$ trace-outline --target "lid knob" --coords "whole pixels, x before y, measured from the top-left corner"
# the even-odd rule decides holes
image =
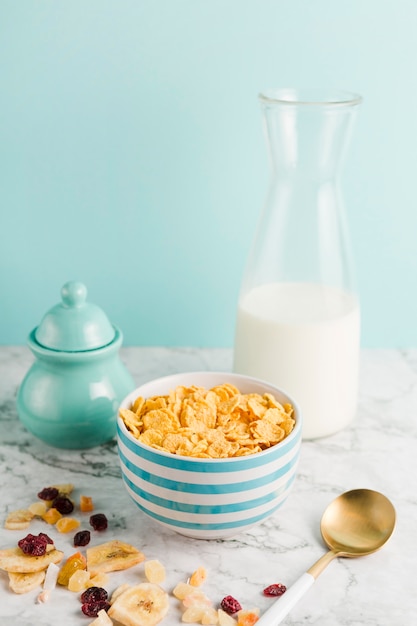
[[[101,308],[87,301],[87,288],[83,283],[76,281],[69,281],[62,286],[61,293],[62,301],[47,312],[35,332],[35,337],[38,343],[47,348],[58,351],[75,352],[97,349],[111,343],[115,336],[115,329]]]

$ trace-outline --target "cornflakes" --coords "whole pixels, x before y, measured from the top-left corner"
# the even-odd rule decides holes
[[[136,398],[129,409],[121,409],[119,413],[127,428],[133,436],[143,443],[154,448],[178,455],[202,458],[229,458],[254,454],[275,445],[284,439],[294,428],[293,408],[291,404],[281,404],[272,394],[266,393],[262,395],[257,393],[242,394],[233,384],[226,383],[214,387],[208,390],[198,386],[178,386],[166,395]]]

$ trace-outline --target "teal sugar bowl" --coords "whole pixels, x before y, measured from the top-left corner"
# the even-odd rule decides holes
[[[118,408],[123,398],[134,389],[135,384],[120,358],[119,351],[122,344],[122,333],[107,317],[99,307],[87,301],[87,289],[83,283],[72,281],[65,284],[61,291],[62,301],[46,313],[40,324],[29,334],[28,345],[36,359],[18,389],[17,408],[19,418],[28,431],[48,444],[59,448],[72,449],[90,448],[109,441],[115,436]]]

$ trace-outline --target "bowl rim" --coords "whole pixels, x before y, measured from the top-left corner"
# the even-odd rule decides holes
[[[143,383],[129,393],[125,397],[119,405],[117,413],[117,438],[118,448],[120,438],[119,431],[140,450],[151,452],[164,458],[183,460],[189,463],[201,464],[234,463],[270,455],[274,451],[285,446],[286,447],[295,439],[299,437],[301,442],[302,426],[302,416],[298,403],[293,399],[291,395],[279,387],[262,379],[238,373],[216,370],[214,371],[204,370],[181,372],[156,378]],[[247,455],[236,457],[207,458],[173,454],[173,453],[158,449],[143,443],[133,436],[127,428],[123,420],[119,414],[120,408],[127,408],[130,403],[139,396],[138,390],[148,385],[167,383],[171,380],[195,375],[194,376],[208,375],[221,376],[230,378],[230,381],[223,381],[223,383],[241,380],[267,387],[271,390],[271,393],[277,393],[284,396],[293,407],[295,416],[295,424],[293,429],[289,435],[279,442],[262,451]]]

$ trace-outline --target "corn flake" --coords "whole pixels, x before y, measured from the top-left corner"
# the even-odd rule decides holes
[[[154,448],[178,455],[202,458],[228,458],[249,455],[262,451],[282,441],[293,429],[295,422],[293,418],[293,407],[287,403],[283,405],[271,394],[267,393],[262,395],[256,393],[242,394],[233,384],[225,383],[208,390],[198,386],[178,386],[166,395],[147,398],[137,397],[129,409],[121,409],[119,413],[129,431],[141,442]]]

